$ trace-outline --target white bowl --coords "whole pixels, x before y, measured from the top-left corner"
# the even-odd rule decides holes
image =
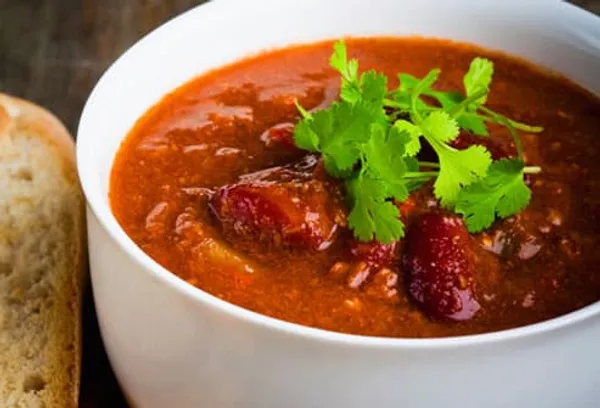
[[[590,408],[600,406],[600,303],[547,322],[518,329],[482,335],[442,339],[389,339],[348,335],[308,328],[262,316],[227,303],[185,283],[150,259],[128,238],[111,213],[108,200],[109,175],[117,149],[136,120],[165,94],[204,71],[265,49],[345,35],[398,35],[417,34],[461,40],[516,54],[563,73],[596,93],[600,93],[600,19],[565,3],[552,0],[455,1],[397,0],[218,0],[177,17],[143,39],[120,58],[101,79],[87,102],[80,124],[77,151],[80,176],[89,204],[88,219],[92,282],[101,331],[114,370],[131,403],[140,408],[230,408],[362,408],[433,407],[491,408],[496,407]]]

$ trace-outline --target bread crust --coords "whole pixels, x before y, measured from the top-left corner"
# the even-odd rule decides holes
[[[0,106],[4,112],[0,117],[0,139],[3,133],[15,131],[16,129],[29,130],[33,133],[45,138],[48,143],[55,146],[60,159],[64,166],[65,174],[70,182],[78,183],[77,173],[75,161],[75,143],[69,132],[60,120],[52,113],[46,109],[38,105],[20,98],[0,93]]]
[[[64,384],[64,388],[60,390],[49,390],[55,397],[57,393],[64,396],[65,401],[61,408],[78,407],[81,369],[82,327],[82,294],[85,281],[87,263],[85,209],[85,203],[77,175],[75,156],[75,143],[69,132],[56,116],[44,108],[34,103],[15,97],[0,92],[0,151],[3,145],[3,138],[10,147],[10,134],[16,134],[26,131],[41,138],[55,154],[54,158],[60,165],[65,181],[72,187],[78,189],[78,202],[73,207],[78,213],[74,214],[75,222],[73,230],[76,236],[69,239],[70,243],[75,243],[70,250],[71,259],[67,260],[68,270],[62,272],[69,274],[69,286],[68,290],[69,308],[71,313],[70,322],[66,324],[74,342],[61,355],[60,364],[69,366],[70,372],[70,384]],[[53,401],[45,401],[47,407],[52,407]]]

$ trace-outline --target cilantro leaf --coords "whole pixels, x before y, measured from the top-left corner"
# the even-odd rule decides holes
[[[397,158],[402,157],[405,146],[409,139],[408,135],[404,133],[398,133],[391,128],[386,136],[386,127],[376,124],[371,128],[371,137],[368,143],[364,147],[364,152],[366,163],[363,163],[363,168],[374,178],[379,180],[387,186],[388,193],[387,196],[392,197],[400,201],[404,201],[408,196],[409,192],[403,179],[403,176],[407,169],[404,160]]]
[[[430,86],[422,90],[421,94],[435,99],[444,110],[448,111],[452,109],[464,99],[464,96],[455,91],[444,92],[433,90]],[[411,93],[420,80],[414,76],[406,73],[402,73],[397,76],[401,84],[396,92],[403,93]]]
[[[355,59],[348,61],[347,54],[347,50],[344,39],[337,41],[333,44],[334,51],[330,59],[330,65],[341,73],[342,77],[348,81],[353,82],[358,82],[358,61]]]
[[[373,240],[376,237],[378,241],[388,244],[404,236],[404,226],[400,218],[400,214],[398,208],[391,202],[387,198],[387,190],[384,185],[377,180],[371,177],[366,173],[360,173],[357,177],[346,180],[346,189],[352,205],[352,209],[348,218],[348,224],[350,228],[359,239],[366,242]]]
[[[323,149],[327,150],[339,145],[342,145],[354,142],[363,142],[367,141],[369,137],[370,127],[377,112],[374,112],[370,107],[360,103],[354,106],[344,101],[332,104],[331,109],[325,110],[331,115],[331,121],[322,122],[332,126],[321,128],[321,136]]]
[[[434,194],[440,200],[443,207],[449,208],[453,207],[460,189],[471,184],[484,176],[491,162],[491,157],[488,151],[482,146],[472,146],[465,150],[457,150],[445,144],[456,138],[459,134],[459,129],[456,121],[445,111],[439,110],[431,113],[418,124],[425,138],[430,144],[438,156],[440,167],[439,174],[434,184]]]
[[[361,94],[361,98],[364,102],[377,104],[379,106],[383,106],[383,100],[387,92],[387,83],[388,79],[386,75],[372,70],[362,74],[360,80]]]
[[[335,176],[341,176],[350,172],[360,157],[360,152],[357,145],[368,140],[370,128],[373,120],[372,116],[369,110],[360,104],[352,105],[343,101],[342,102],[333,104],[329,110],[323,111],[328,113],[329,119],[320,123],[322,126],[317,128],[313,128],[320,136],[321,153],[324,155],[326,168],[330,172]]]
[[[460,104],[464,98],[460,93],[453,91],[444,92],[440,91],[431,90],[427,90],[424,95],[431,97],[437,100],[441,107],[446,111],[450,111]]]
[[[493,63],[485,58],[478,57],[473,59],[468,70],[463,79],[463,83],[465,88],[467,98],[482,90],[489,91],[494,71]],[[484,104],[487,100],[487,96],[482,96],[473,103],[471,105],[471,110]]]
[[[398,91],[402,92],[406,92],[410,93],[419,82],[419,78],[407,73],[400,73],[399,75],[398,73],[399,86]]]
[[[422,132],[430,138],[434,139],[439,142],[444,143],[450,142],[458,137],[459,133],[459,129],[456,120],[453,120],[447,112],[439,110],[441,111],[434,111],[425,118],[420,125]]]
[[[391,132],[398,133],[404,133],[408,136],[408,140],[404,148],[405,152],[404,153],[406,156],[413,157],[419,152],[421,148],[421,144],[419,139],[422,133],[421,129],[415,125],[408,121],[404,120],[397,120],[392,127]]]
[[[372,240],[375,234],[375,225],[372,218],[372,207],[375,200],[380,200],[385,199],[385,193],[382,194],[377,188],[379,184],[361,176],[352,179],[346,180],[345,186],[352,209],[348,218],[348,224],[358,238],[362,241],[368,241]]]
[[[340,96],[342,100],[352,103],[356,102],[360,97],[360,86],[358,74],[359,62],[355,59],[348,60],[346,46],[344,40],[339,40],[333,44],[334,51],[330,59],[330,66],[338,71],[342,75],[341,83]]]
[[[318,111],[303,119],[296,126],[294,132],[294,139],[297,146],[302,149],[323,154],[326,168],[328,172],[336,177],[341,177],[350,173],[360,157],[360,145],[368,141],[370,136],[370,129],[372,124],[381,118],[381,109],[374,109],[373,106],[358,102],[354,104],[343,101],[332,104],[329,108]]]
[[[414,157],[407,156],[403,157],[407,172],[418,172],[420,168],[420,165],[418,159]]]
[[[387,135],[385,126],[374,124],[371,129],[371,138],[364,148],[364,152],[369,168],[374,171],[382,178],[389,177],[393,179],[396,178],[400,179],[403,174],[406,170],[403,160],[396,160],[398,156],[402,156],[404,151],[404,147],[409,138],[405,134],[393,132],[390,127],[390,131]]]
[[[436,100],[444,111],[449,112],[453,111],[459,104],[465,100],[465,97],[456,91],[437,91],[429,87],[422,90],[421,94]],[[463,112],[456,118],[460,127],[473,133],[479,136],[488,136],[485,116],[479,114],[475,112]],[[398,75],[400,85],[393,95],[397,102],[409,101],[410,97],[408,96],[419,82],[419,79],[410,74],[402,73]],[[422,101],[417,101],[417,110],[422,111],[427,110],[427,105]],[[480,102],[486,102],[484,97]]]
[[[319,142],[320,138],[318,134],[314,131],[312,126],[313,118],[307,119],[298,122],[294,129],[294,133],[293,135],[295,144],[298,148],[312,152],[318,152],[320,148]],[[320,116],[318,111],[316,114]]]
[[[400,218],[400,213],[398,208],[392,201],[386,201],[381,203],[377,203],[377,205],[374,209],[374,214],[373,221],[375,225],[376,235],[377,240],[385,244],[390,244],[392,241],[399,240],[404,236],[404,224]]]
[[[433,69],[414,86],[412,90],[412,98],[415,99],[419,98],[424,92],[428,91],[431,87],[437,80],[441,72],[441,69]]]
[[[517,159],[504,159],[495,162],[491,165],[486,178],[477,183],[467,187],[460,192],[456,206],[456,212],[464,216],[467,227],[470,232],[479,232],[491,225],[497,216],[505,218],[515,214],[527,206],[531,198],[531,191],[525,183],[523,176],[524,163]]]
[[[525,183],[524,178],[525,166],[523,162],[517,159],[504,159],[495,162],[490,170],[489,174],[485,181],[490,185],[503,187],[504,193],[499,198],[497,208],[497,212],[498,216],[505,218],[515,214],[527,206],[531,197],[531,191]]]
[[[483,146],[475,145],[463,150],[457,150],[447,147],[436,150],[440,163],[440,172],[434,184],[434,194],[440,200],[443,207],[448,208],[453,208],[461,188],[465,187],[477,181],[485,176],[492,160],[489,152]]]
[[[476,113],[464,112],[457,118],[457,122],[460,128],[464,129],[471,132],[476,135],[485,137],[490,136],[486,124],[485,119]]]
[[[412,105],[412,97],[411,92],[401,92],[397,90],[390,93],[393,98],[393,105],[390,106],[402,113],[410,113]],[[427,104],[421,99],[417,99],[415,102],[418,112],[426,112],[429,108]],[[390,104],[390,101],[385,101],[389,104]]]
[[[333,108],[320,110],[306,117],[298,122],[294,130],[294,139],[295,143],[299,148],[313,152],[322,152],[322,141],[326,136],[324,135],[331,135],[334,130],[334,116],[332,110]]]

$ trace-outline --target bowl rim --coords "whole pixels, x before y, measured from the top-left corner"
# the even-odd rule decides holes
[[[122,59],[144,44],[148,43],[157,33],[170,29],[185,19],[191,19],[202,13],[212,11],[226,4],[245,0],[214,0],[194,7],[167,21],[138,40],[113,62],[97,81],[84,106],[77,131],[76,156],[79,179],[87,202],[88,218],[93,215],[100,226],[124,253],[153,279],[191,300],[249,324],[260,326],[262,329],[315,341],[327,342],[352,347],[387,349],[424,349],[429,350],[458,348],[512,341],[544,334],[571,327],[596,315],[600,315],[600,300],[577,310],[542,322],[504,330],[476,334],[436,338],[398,338],[350,334],[306,326],[261,314],[226,301],[190,284],[156,262],[139,247],[125,232],[116,219],[109,205],[95,197],[91,180],[94,171],[85,159],[86,129],[88,112],[93,109],[94,101],[104,79]],[[586,18],[593,17],[600,25],[600,17],[571,4],[554,0],[548,0],[547,3],[559,3],[565,13],[579,13],[580,18],[587,14]],[[121,141],[128,135],[124,134]]]

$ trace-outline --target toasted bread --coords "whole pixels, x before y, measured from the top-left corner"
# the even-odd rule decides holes
[[[74,143],[65,127],[49,112],[35,104],[0,93],[0,406],[7,408],[66,408],[77,407],[79,390],[81,338],[81,296],[85,265],[85,235],[84,202],[75,168]]]

